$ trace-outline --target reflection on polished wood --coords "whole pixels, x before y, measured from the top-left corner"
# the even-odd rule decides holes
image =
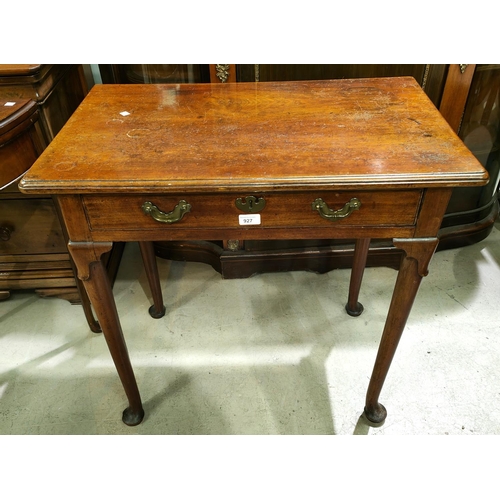
[[[113,241],[141,241],[154,302],[158,301],[159,280],[148,241],[204,239],[208,241],[291,240],[304,238],[357,240],[355,273],[352,280],[348,303],[357,302],[368,242],[372,238],[391,238],[402,253],[402,263],[367,394],[365,410],[368,419],[377,423],[385,418],[385,410],[378,399],[419,285],[437,245],[437,236],[453,187],[481,186],[488,182],[487,173],[439,114],[413,78],[383,78],[342,81],[225,84],[96,86],[20,184],[23,192],[55,195],[70,237],[70,249],[92,302],[129,401],[122,420],[128,425],[140,424],[144,412],[108,281],[99,260]],[[163,212],[170,211],[182,199],[192,208],[171,225],[156,221],[141,209],[146,201],[156,205]],[[323,219],[312,205],[319,197],[334,210],[341,209],[354,197],[360,201],[358,209],[335,221]],[[266,202],[257,214],[242,214],[234,200],[253,196]]]

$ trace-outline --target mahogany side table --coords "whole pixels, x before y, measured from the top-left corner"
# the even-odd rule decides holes
[[[412,77],[328,81],[159,85],[96,85],[73,115],[20,183],[21,192],[52,194],[59,205],[69,236],[69,249],[94,308],[130,404],[122,414],[126,425],[138,425],[145,415],[121,328],[113,295],[101,258],[116,241],[139,241],[154,299],[149,313],[160,318],[165,312],[151,241],[160,240],[248,240],[255,239],[346,238],[358,240],[347,309],[354,316],[363,310],[357,299],[370,238],[390,238],[404,253],[366,397],[365,414],[371,422],[381,423],[388,413],[378,399],[418,289],[438,242],[437,235],[453,187],[486,185],[489,177],[484,169],[454,133]]]

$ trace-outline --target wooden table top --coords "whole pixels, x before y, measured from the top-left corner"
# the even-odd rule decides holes
[[[265,187],[275,190],[344,189],[443,187],[483,185],[488,181],[488,174],[449,126],[412,77],[319,81],[210,84],[128,85],[96,85],[21,182],[20,189],[28,193],[83,193],[150,192],[214,192],[232,190],[258,190]]]

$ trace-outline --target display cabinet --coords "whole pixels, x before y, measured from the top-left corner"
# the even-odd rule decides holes
[[[490,174],[490,182],[485,186],[468,190],[455,188],[442,224],[440,249],[461,246],[479,241],[489,235],[498,216],[498,187],[500,172],[500,65],[483,65],[455,65],[450,68],[450,73],[440,109],[458,135]]]

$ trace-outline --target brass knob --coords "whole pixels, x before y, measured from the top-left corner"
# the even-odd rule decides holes
[[[7,226],[1,226],[0,229],[0,240],[4,241],[8,241],[10,238],[13,231],[13,229]]]

